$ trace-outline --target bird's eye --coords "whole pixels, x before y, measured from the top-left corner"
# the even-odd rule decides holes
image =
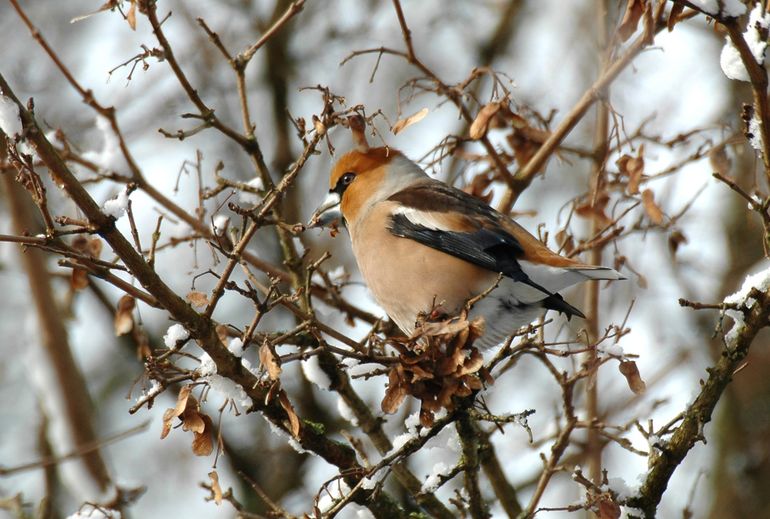
[[[354,179],[356,175],[352,172],[346,172],[340,179],[340,181],[343,186],[346,186],[350,184]]]

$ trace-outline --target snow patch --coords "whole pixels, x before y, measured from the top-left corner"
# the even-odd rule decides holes
[[[208,353],[203,353],[199,359],[200,361],[200,365],[198,369],[199,374],[204,377],[216,374],[217,370],[217,367],[215,363]]]
[[[446,475],[451,471],[451,467],[447,466],[444,462],[437,462],[433,467],[430,474],[422,485],[421,492],[424,493],[431,493],[437,490],[441,482],[441,478]]]
[[[353,411],[350,407],[344,400],[340,395],[337,401],[337,408],[339,413],[342,418],[351,423],[351,425],[355,426],[359,423]]]
[[[237,403],[244,409],[250,409],[253,405],[253,400],[246,393],[243,387],[239,384],[229,379],[217,374],[212,374],[205,378],[211,389],[227,400],[231,400]]]
[[[242,340],[239,338],[234,338],[229,341],[227,348],[235,356],[239,358],[243,356],[244,350],[244,346]]]
[[[322,514],[328,512],[334,505],[334,504],[352,491],[342,478],[326,486],[323,494],[318,501],[318,509]]]
[[[318,356],[314,355],[306,360],[301,361],[301,368],[306,378],[315,385],[324,390],[329,390],[331,386],[331,381],[328,376],[321,367]]]
[[[763,65],[765,61],[765,54],[768,42],[760,36],[760,31],[770,27],[770,13],[765,13],[760,2],[751,12],[746,31],[742,35],[751,51],[754,58],[759,65]],[[720,66],[727,77],[731,79],[749,82],[750,78],[738,50],[727,36],[725,45],[720,55]],[[727,5],[732,5],[732,1],[725,3],[725,13],[727,13]]]
[[[163,338],[165,346],[170,349],[176,349],[180,341],[185,341],[189,338],[190,334],[182,325],[177,323],[169,327],[166,333]]]
[[[66,517],[66,519],[120,519],[122,516],[120,512],[115,510],[100,507],[98,508],[91,505],[83,507],[76,512]]]
[[[14,137],[22,134],[23,128],[19,107],[13,100],[0,94],[0,128],[7,136]]]
[[[734,323],[732,327],[725,335],[725,340],[728,345],[732,345],[737,339],[740,333],[745,329],[744,314],[742,309],[750,310],[757,301],[749,296],[750,293],[754,288],[761,292],[767,292],[770,287],[770,265],[763,270],[755,274],[746,277],[740,290],[731,295],[726,297],[723,302],[728,305],[734,305],[738,307],[737,309],[727,309],[723,312],[728,316],[733,319]]]
[[[128,208],[129,199],[128,188],[125,188],[117,194],[115,198],[105,201],[102,207],[103,212],[107,215],[117,219],[124,215]]]
[[[212,224],[212,232],[217,236],[222,236],[226,231],[229,225],[230,219],[228,216],[222,214],[218,214],[213,217]]]
[[[760,126],[760,122],[758,117],[756,113],[754,113],[751,118],[748,125],[748,134],[750,135],[749,142],[752,147],[753,148],[758,151],[762,151],[762,142]],[[753,209],[749,203],[749,209]]]
[[[243,204],[255,205],[259,202],[261,198],[256,194],[249,192],[243,191],[239,191],[238,196],[239,202]],[[256,177],[245,184],[257,190],[264,190],[264,184],[261,178]]]

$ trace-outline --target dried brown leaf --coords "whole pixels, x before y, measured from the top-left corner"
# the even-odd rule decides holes
[[[424,108],[412,114],[405,118],[398,120],[393,126],[391,130],[395,136],[406,128],[420,121],[426,117],[429,112],[429,108]]]
[[[400,371],[403,369],[399,366],[397,366],[389,371],[389,380],[385,395],[381,403],[381,408],[384,413],[391,414],[395,412],[408,394],[402,380]]]
[[[618,35],[621,41],[626,41],[637,29],[639,21],[647,6],[647,2],[643,0],[628,0],[623,18],[617,30]]]
[[[643,155],[645,146],[641,145],[635,158],[628,155],[623,155],[616,163],[622,175],[628,176],[629,180],[626,189],[627,194],[631,195],[639,193],[639,187],[643,176],[644,168],[644,160]]]
[[[169,433],[172,427],[172,421],[175,416],[173,408],[169,408],[164,412],[163,417],[163,425],[161,433],[160,439],[164,439]]]
[[[278,380],[282,372],[280,361],[273,352],[266,340],[259,349],[259,357],[262,368],[266,370],[270,379],[273,380]]]
[[[620,506],[609,498],[600,498],[598,505],[598,515],[599,519],[619,519],[621,515],[621,510]]]
[[[187,300],[190,302],[193,307],[200,308],[207,306],[209,302],[208,298],[206,294],[198,291],[190,291],[186,296]]]
[[[609,196],[605,193],[603,193],[598,196],[593,204],[592,204],[590,200],[576,207],[574,212],[579,216],[588,219],[597,219],[602,226],[610,225],[612,221],[605,213],[605,209],[609,201]]]
[[[228,329],[226,325],[222,324],[218,324],[215,328],[218,337],[223,343],[227,344],[229,338]]]
[[[95,11],[82,15],[74,17],[70,21],[70,23],[75,23],[84,20],[93,16],[101,12],[109,10],[114,8],[118,4],[118,0],[108,0],[103,4]]]
[[[129,8],[126,14],[126,19],[128,23],[132,30],[136,31],[136,0],[132,0]]]
[[[211,482],[211,489],[213,496],[214,501],[217,505],[221,504],[223,497],[222,492],[219,481],[217,470],[213,470],[207,474],[209,475]]]
[[[188,408],[180,418],[182,419],[182,431],[191,431],[195,433],[203,433],[206,427],[203,415],[196,410]]]
[[[452,334],[453,335],[467,329],[469,325],[468,320],[449,320],[451,321],[431,322],[424,323],[414,331],[413,337],[448,335]]]
[[[71,243],[71,247],[75,250],[81,253],[87,253],[87,249],[89,244],[89,241],[87,237],[82,235],[78,235],[73,238]]]
[[[642,192],[642,203],[645,211],[652,222],[657,225],[663,224],[664,216],[662,211],[656,203],[654,199],[654,193],[649,189],[647,189]]]
[[[83,269],[78,268],[74,268],[71,272],[70,283],[72,289],[76,291],[81,290],[85,288],[89,285],[89,280],[87,271]]]
[[[634,361],[622,361],[619,366],[619,371],[626,379],[630,389],[636,394],[643,394],[647,386],[641,377],[637,366]]]
[[[114,320],[114,328],[116,336],[121,336],[130,333],[134,327],[133,310],[135,307],[135,298],[129,295],[123,295],[118,302]]]
[[[167,409],[164,413],[163,418],[163,427],[161,435],[161,439],[165,438],[171,430],[173,419],[182,415],[186,409],[191,395],[192,385],[186,385],[180,389],[175,407]]]
[[[491,102],[483,107],[481,109],[472,123],[469,131],[469,135],[472,140],[478,140],[484,137],[487,133],[490,127],[490,123],[495,116],[501,109],[502,106],[500,102]]]
[[[86,252],[95,258],[99,258],[103,249],[103,243],[101,239],[97,238],[93,238],[87,242],[86,248]]]
[[[676,255],[678,249],[682,244],[686,244],[688,241],[685,235],[681,231],[675,230],[670,234],[668,238],[668,242],[669,250],[672,255]]]
[[[300,426],[300,421],[285,391],[280,390],[278,396],[279,402],[286,413],[288,417],[290,425],[290,432],[295,438],[299,438]]]
[[[213,450],[213,423],[210,417],[206,415],[200,415],[205,423],[204,428],[201,432],[195,432],[192,444],[192,452],[198,456],[207,456],[211,454]]]

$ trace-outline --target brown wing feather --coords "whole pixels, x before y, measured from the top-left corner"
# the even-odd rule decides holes
[[[517,255],[518,258],[551,266],[567,268],[589,268],[592,267],[562,256],[552,251],[520,225],[510,218],[503,215],[477,198],[457,189],[437,181],[428,181],[409,187],[391,196],[390,200],[398,202],[405,207],[433,214],[435,220],[441,219],[447,223],[447,230],[468,232],[482,228],[504,232],[512,236],[520,244],[523,251]]]

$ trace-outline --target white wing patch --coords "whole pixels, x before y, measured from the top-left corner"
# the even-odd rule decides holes
[[[455,230],[447,227],[446,222],[441,217],[439,213],[424,211],[408,207],[400,206],[393,210],[393,214],[399,214],[404,216],[412,223],[433,230],[448,231],[450,232]]]

